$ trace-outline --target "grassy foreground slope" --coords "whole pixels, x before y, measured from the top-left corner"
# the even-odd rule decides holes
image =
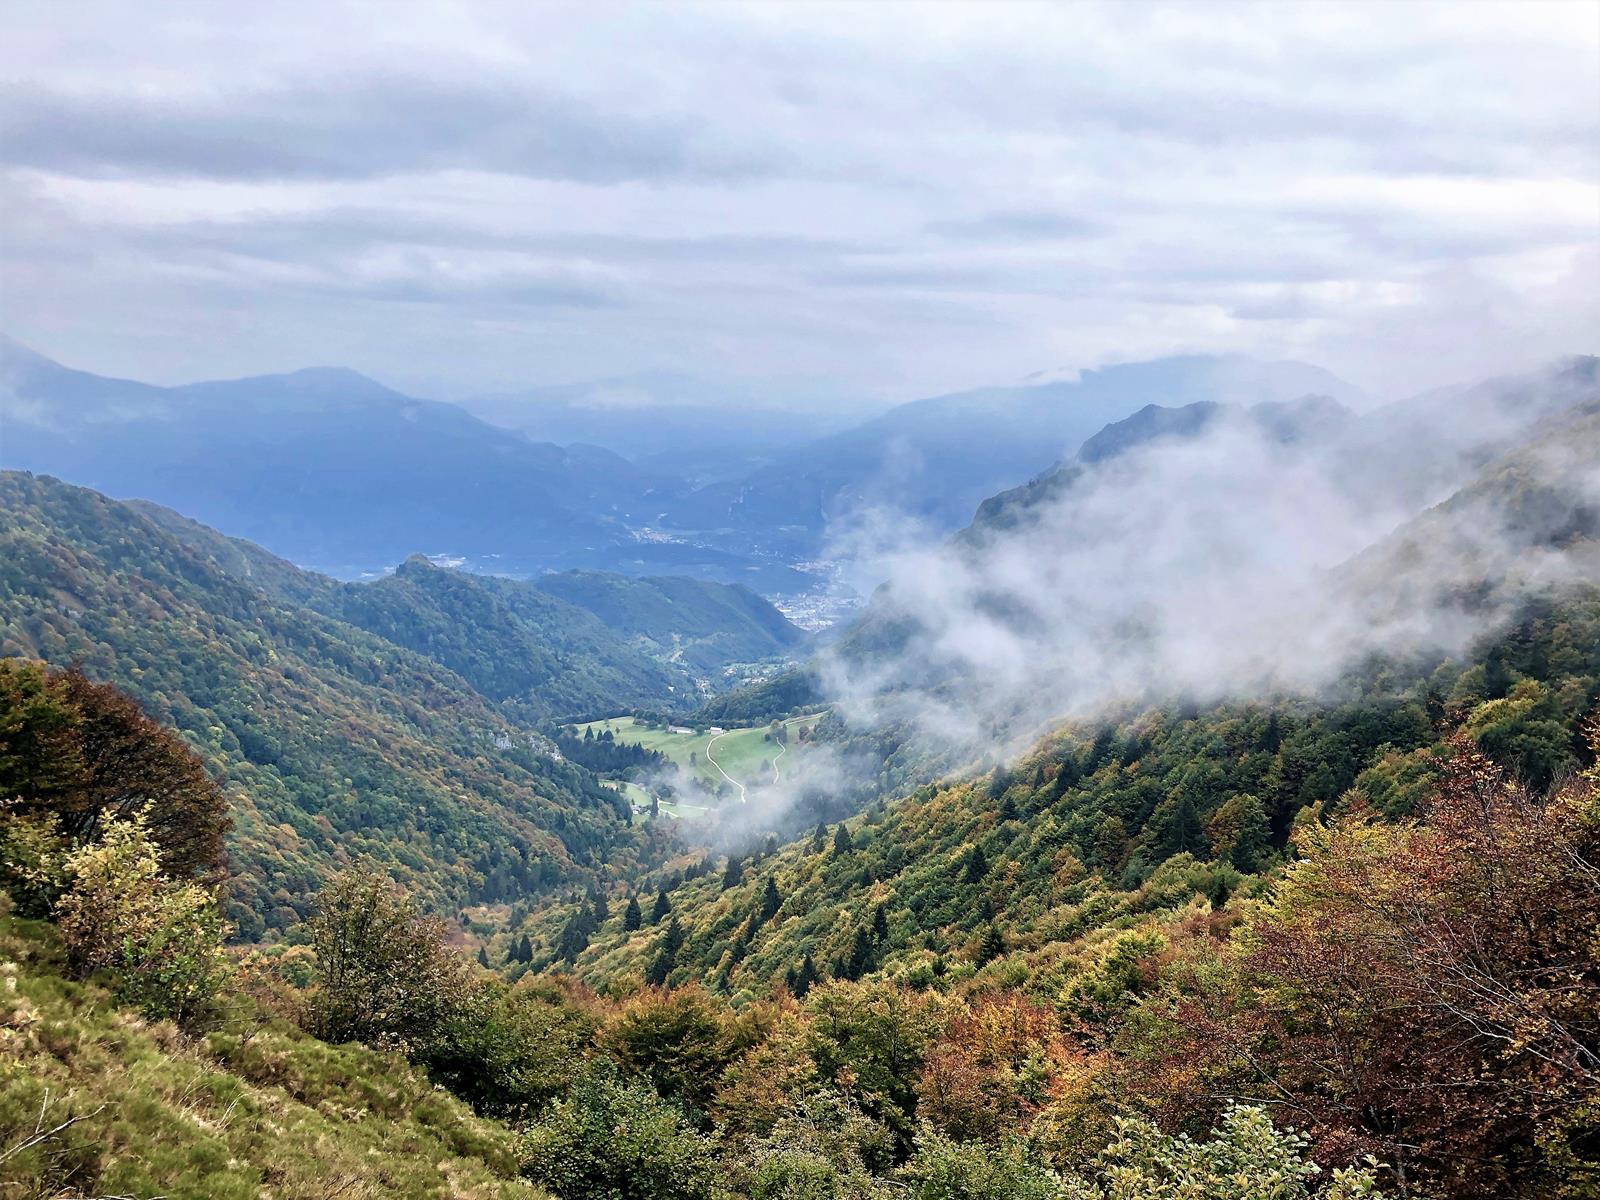
[[[6,1200],[46,1196],[161,1196],[173,1200],[339,1197],[345,1200],[440,1197],[538,1200],[546,1194],[519,1179],[513,1133],[503,1126],[474,1117],[466,1105],[433,1086],[398,1056],[317,1041],[281,1020],[192,1039],[112,1005],[104,988],[63,978],[60,946],[53,929],[41,922],[0,919],[0,1195]]]

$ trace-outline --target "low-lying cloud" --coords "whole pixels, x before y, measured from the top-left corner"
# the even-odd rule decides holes
[[[1130,704],[1181,698],[1200,701],[1321,692],[1371,654],[1456,653],[1507,616],[1518,585],[1600,578],[1591,542],[1569,537],[1562,523],[1600,500],[1600,463],[1593,462],[1594,429],[1574,447],[1561,438],[1537,443],[1522,468],[1529,480],[1556,483],[1531,510],[1504,507],[1510,492],[1469,493],[1419,516],[1466,480],[1475,457],[1495,437],[1482,396],[1462,398],[1458,419],[1483,425],[1483,441],[1462,446],[1441,435],[1437,445],[1390,446],[1386,463],[1373,431],[1406,427],[1393,413],[1346,420],[1338,433],[1319,423],[1316,437],[1289,438],[1281,411],[1226,409],[1196,437],[1157,440],[1096,463],[1073,467],[995,523],[950,542],[930,543],[916,536],[886,550],[877,566],[886,579],[867,627],[823,660],[826,689],[855,726],[906,723],[935,745],[1002,752],[1024,746],[1046,725]],[[894,528],[891,515],[878,513],[876,531]],[[1539,410],[1531,403],[1520,412],[1525,425]],[[1480,579],[1492,586],[1463,600]]]

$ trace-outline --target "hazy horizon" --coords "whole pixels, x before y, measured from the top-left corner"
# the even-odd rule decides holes
[[[208,7],[86,4],[69,28],[50,5],[21,3],[2,16],[10,70],[0,93],[0,205],[10,234],[0,246],[0,330],[75,368],[164,384],[345,365],[408,393],[445,400],[667,371],[703,381],[708,402],[879,408],[920,397],[1183,352],[1311,361],[1387,398],[1593,350],[1600,305],[1591,282],[1600,263],[1600,11],[1593,3],[1264,6],[609,6],[602,22],[562,9],[488,5],[465,14],[396,9],[378,30],[358,6],[293,6],[223,19]]]

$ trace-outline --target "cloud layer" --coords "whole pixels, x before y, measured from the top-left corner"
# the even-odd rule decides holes
[[[556,6],[270,5],[249,13],[213,6],[13,3],[0,18],[6,82],[0,89],[1,327],[76,366],[168,382],[325,362],[346,363],[415,389],[453,396],[661,367],[721,380],[808,382],[818,399],[894,400],[1051,369],[1183,351],[1233,350],[1321,361],[1384,395],[1581,349],[1600,318],[1593,281],[1600,250],[1600,5],[1583,3],[1340,5],[753,4]]]

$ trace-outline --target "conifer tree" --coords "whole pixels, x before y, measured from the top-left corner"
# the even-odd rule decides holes
[[[626,932],[638,931],[642,924],[642,913],[636,896],[630,896],[623,918],[623,927]]]
[[[656,925],[672,911],[672,906],[668,898],[667,890],[664,886],[659,892],[651,916],[651,925]]]
[[[969,884],[975,884],[981,881],[988,871],[988,864],[981,846],[974,845],[969,849],[965,862],[964,880]]]
[[[816,982],[818,974],[811,954],[807,953],[804,957],[799,970],[795,973],[792,981],[789,985],[789,990],[796,999],[803,999],[807,993]]]
[[[768,875],[766,881],[760,911],[760,919],[763,924],[775,917],[781,906],[781,897],[776,885],[774,876]]]
[[[866,927],[857,927],[845,965],[844,976],[851,980],[858,980],[872,967],[873,947],[871,937]]]
[[[999,929],[993,922],[987,926],[980,945],[977,961],[980,966],[989,962],[1004,953],[1004,941]]]

